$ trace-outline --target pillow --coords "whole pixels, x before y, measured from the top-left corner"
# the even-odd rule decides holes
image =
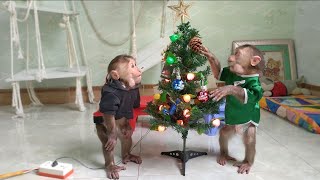
[[[261,83],[261,86],[264,92],[263,91],[263,96],[270,97],[268,96],[272,96],[272,94],[271,90],[273,89],[274,85],[274,84],[273,80],[270,79],[264,76],[260,76],[259,79]]]
[[[295,80],[284,80],[283,82],[285,85],[287,89],[287,94],[290,95],[300,95],[298,94],[310,95],[311,93],[308,89],[302,88],[297,87],[302,83],[304,83],[305,79],[304,81],[304,76],[301,76],[299,79]]]
[[[294,94],[293,91],[298,87],[296,81],[297,80],[284,80],[283,83],[286,87],[287,89],[287,94],[290,95]]]

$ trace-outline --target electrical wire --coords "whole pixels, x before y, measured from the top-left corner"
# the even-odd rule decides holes
[[[103,169],[105,168],[103,167],[89,167],[83,163],[79,160],[75,158],[66,156],[61,157],[57,158],[55,161],[54,160],[52,164],[56,164],[58,160],[63,159],[71,159],[77,162],[88,169],[94,170]]]
[[[57,162],[58,160],[63,159],[72,159],[77,162],[83,166],[88,169],[94,170],[105,169],[105,167],[89,167],[83,163],[79,160],[75,158],[66,156],[61,156],[63,157],[60,157],[54,160],[52,164],[58,163]],[[138,141],[131,149],[129,152],[129,153],[132,152],[133,149],[148,135],[150,131],[150,129],[148,129],[148,130]],[[116,164],[117,165],[119,165],[121,162],[122,161],[121,158],[120,159]]]
[[[39,170],[39,168],[32,168],[34,169],[22,170],[14,172],[4,173],[6,174],[0,174],[0,179],[6,179],[12,177],[21,175],[29,173],[33,171]],[[66,156],[65,156],[57,158],[54,162],[53,160],[52,167],[53,167],[57,165],[58,163],[57,161],[61,159],[72,159],[88,169],[94,170],[105,169],[105,167],[89,167],[83,163],[79,160],[75,158]],[[150,131],[150,129],[148,129],[148,130],[138,141],[131,149],[129,152],[129,153],[132,152],[133,149],[148,135]],[[120,164],[122,160],[120,160],[115,164],[118,165]]]
[[[129,152],[129,153],[133,151],[132,150],[139,144],[139,142],[143,141],[141,140],[144,139],[146,136],[147,135],[149,134],[150,130],[149,128],[148,130],[140,139],[131,149]],[[117,165],[119,165],[121,162],[122,161],[121,158],[120,159],[116,164]]]

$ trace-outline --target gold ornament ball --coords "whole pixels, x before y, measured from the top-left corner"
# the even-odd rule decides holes
[[[156,93],[158,94],[154,94],[154,98],[155,100],[159,100],[160,98],[160,94]]]
[[[188,94],[184,94],[186,95],[183,95],[183,99],[186,103],[190,102],[191,98],[192,97]]]

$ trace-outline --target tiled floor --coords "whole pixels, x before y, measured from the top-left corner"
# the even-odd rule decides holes
[[[182,150],[182,137],[170,128],[163,132],[148,131],[148,117],[141,117],[138,122],[133,137],[135,144],[142,136],[146,137],[132,150],[136,154],[140,154],[144,163],[140,165],[130,163],[126,165],[127,170],[120,172],[121,179],[128,180],[166,180],[193,179],[202,180],[206,179],[239,180],[245,179],[254,180],[313,180],[320,179],[320,135],[310,133],[265,111],[262,111],[262,119],[257,134],[257,153],[255,163],[249,175],[237,174],[237,169],[230,163],[223,167],[216,163],[217,154],[219,151],[218,136],[199,135],[191,130],[187,140],[187,149],[208,152],[208,155],[189,160],[186,165],[186,177],[180,174],[181,163],[176,159],[159,154],[164,151]],[[97,104],[86,104],[87,111],[79,112],[71,105],[46,105],[42,107],[25,106],[26,118],[22,119],[11,118],[15,109],[8,106],[0,106],[0,174],[37,167],[43,162],[64,156],[73,157],[90,167],[102,167],[104,162],[100,143],[96,135],[94,125],[92,121],[92,112],[96,111]],[[71,163],[74,167],[74,174],[68,179],[107,179],[104,170],[91,170],[71,159],[63,159],[59,162]],[[244,157],[244,149],[240,137],[236,136],[229,142],[231,155],[240,160]],[[47,180],[52,179],[39,176],[33,172],[28,174],[11,178],[13,180]],[[115,159],[119,160],[119,150]]]

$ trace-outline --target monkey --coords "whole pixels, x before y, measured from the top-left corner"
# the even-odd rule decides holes
[[[225,125],[220,129],[219,136],[220,154],[217,159],[217,163],[224,166],[228,160],[235,161],[237,160],[235,158],[230,156],[228,150],[228,142],[231,137],[237,133],[242,135],[245,149],[245,156],[243,161],[234,163],[234,166],[238,167],[237,172],[241,174],[245,173],[248,174],[254,162],[256,151],[256,130],[260,120],[260,113],[259,100],[261,99],[263,92],[259,79],[263,71],[264,65],[263,53],[253,45],[245,44],[235,49],[235,53],[229,56],[228,61],[228,67],[221,69],[220,62],[215,55],[208,50],[204,45],[200,48],[199,53],[207,57],[212,71],[215,78],[225,82],[225,86],[217,88],[209,92],[210,96],[216,101],[226,98],[225,116]]]
[[[117,142],[117,138],[119,138],[121,143],[121,153],[122,163],[125,164],[129,162],[133,162],[138,164],[142,163],[141,157],[134,155],[130,153],[132,144],[132,136],[133,132],[128,121],[133,118],[133,110],[134,104],[139,96],[139,90],[137,87],[141,82],[142,74],[140,69],[136,65],[136,61],[132,56],[126,55],[118,55],[108,64],[108,72],[105,83],[101,90],[101,99],[99,105],[99,110],[103,115],[103,123],[96,123],[97,134],[102,144],[102,148],[105,161],[105,168],[108,179],[119,179],[119,171],[125,170],[125,166],[118,166],[114,161],[114,152]]]

